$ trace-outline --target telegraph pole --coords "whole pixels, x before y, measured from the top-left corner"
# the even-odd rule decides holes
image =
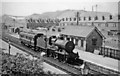
[[[10,54],[11,45],[9,44],[11,44],[9,40],[8,41],[9,47],[8,51],[9,49],[9,56]]]
[[[94,11],[94,7],[92,5],[92,13]]]
[[[97,16],[98,9],[98,5],[97,4],[95,5],[96,9],[96,14]]]
[[[14,25],[14,33],[15,31],[15,19],[13,19]]]

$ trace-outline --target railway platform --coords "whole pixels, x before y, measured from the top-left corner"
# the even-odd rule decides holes
[[[120,61],[116,59],[111,58],[102,56],[103,55],[98,55],[88,52],[83,51],[83,50],[76,49],[74,50],[76,53],[77,51],[80,57],[78,58],[85,60],[83,61],[90,62],[91,63],[102,67],[105,68],[116,71],[120,73]]]

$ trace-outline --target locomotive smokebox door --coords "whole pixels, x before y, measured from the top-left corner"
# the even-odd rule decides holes
[[[75,48],[75,46],[73,42],[71,41],[70,41],[66,43],[65,48],[68,53],[72,53],[74,48]]]

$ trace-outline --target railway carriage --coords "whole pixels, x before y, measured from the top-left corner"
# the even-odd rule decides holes
[[[20,35],[20,41],[22,44],[27,45],[28,47],[33,47],[34,48],[34,50],[37,50],[39,48],[40,49],[40,48],[42,49],[45,48],[45,41],[43,40],[43,34],[42,33],[36,34],[35,33],[28,33],[28,32],[20,32],[19,36]],[[40,43],[40,42],[42,42]],[[41,43],[43,43],[41,44]]]

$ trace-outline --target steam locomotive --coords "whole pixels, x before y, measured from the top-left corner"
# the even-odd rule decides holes
[[[46,56],[49,57],[53,57],[54,59],[58,59],[59,61],[71,63],[76,63],[74,62],[81,64],[83,63],[83,60],[80,60],[79,57],[78,53],[74,53],[73,51],[75,47],[74,43],[71,41],[67,40],[63,40],[63,38],[61,37],[52,36],[48,37],[41,33],[36,33],[24,32],[20,32],[20,40],[21,44],[23,44],[29,46],[30,48],[34,48],[35,51],[44,51],[46,52]]]

